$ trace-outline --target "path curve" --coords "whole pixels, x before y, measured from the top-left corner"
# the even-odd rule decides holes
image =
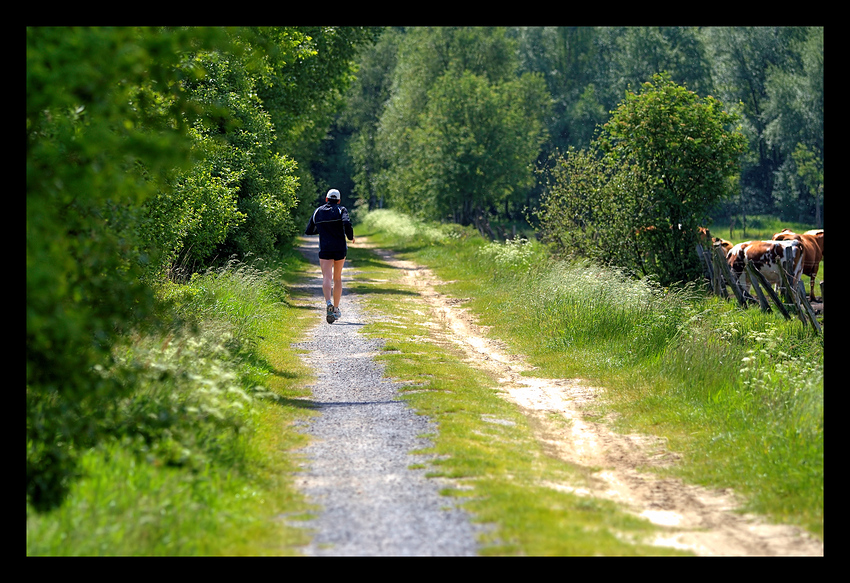
[[[584,414],[602,391],[576,379],[546,379],[521,376],[531,368],[521,357],[511,354],[498,342],[489,337],[457,300],[438,292],[444,285],[430,269],[396,258],[390,251],[375,249],[384,261],[402,270],[406,284],[413,288],[430,308],[446,341],[456,344],[467,354],[469,364],[489,371],[498,379],[504,397],[514,403],[530,418],[538,438],[551,453],[570,463],[589,468],[602,468],[590,472],[591,487],[577,488],[569,484],[549,483],[549,487],[617,501],[627,509],[663,527],[664,532],[652,543],[689,550],[701,556],[823,556],[823,542],[796,527],[770,524],[756,516],[735,512],[739,505],[732,490],[713,490],[686,484],[682,480],[663,477],[638,469],[675,463],[676,455],[667,451],[661,440],[637,434],[625,435],[612,432],[608,424],[592,421]],[[554,413],[563,417],[570,423],[555,423],[549,416]]]
[[[425,477],[423,466],[430,457],[411,453],[433,445],[424,435],[437,431],[427,417],[416,414],[398,395],[399,385],[384,377],[383,367],[373,359],[383,343],[362,337],[360,331],[366,319],[357,295],[347,291],[345,283],[357,272],[347,267],[343,274],[342,319],[330,325],[325,322],[316,240],[303,239],[299,248],[316,266],[315,276],[305,286],[317,324],[308,334],[309,338],[294,345],[307,351],[302,358],[316,371],[317,379],[312,389],[312,402],[320,413],[309,422],[305,431],[311,436],[310,444],[301,451],[305,461],[295,484],[318,509],[315,519],[294,524],[314,532],[313,541],[301,551],[308,556],[473,556],[477,554],[477,527],[452,498],[440,494],[440,490],[451,486],[444,481]]]

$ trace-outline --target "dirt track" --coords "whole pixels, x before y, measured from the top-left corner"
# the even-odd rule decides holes
[[[623,435],[612,432],[607,424],[590,421],[584,413],[600,392],[577,379],[544,379],[524,377],[519,373],[530,368],[519,356],[509,354],[480,327],[458,302],[439,293],[441,281],[429,270],[407,261],[399,260],[387,251],[376,250],[386,262],[402,269],[407,284],[416,289],[447,340],[457,345],[467,353],[469,364],[487,369],[499,379],[505,398],[517,404],[531,419],[538,438],[550,452],[573,464],[602,469],[590,471],[593,486],[577,489],[568,484],[548,483],[551,488],[615,500],[631,511],[663,527],[665,532],[656,539],[655,544],[685,549],[704,556],[823,556],[823,543],[795,527],[770,524],[757,517],[734,512],[737,505],[732,491],[713,491],[641,471],[636,468],[675,463],[677,457],[654,438],[637,435]],[[553,412],[564,417],[570,423],[555,423],[550,418]]]

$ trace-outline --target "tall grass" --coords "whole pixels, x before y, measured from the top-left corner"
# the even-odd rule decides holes
[[[165,335],[136,335],[114,349],[114,365],[100,371],[133,387],[132,393],[111,411],[113,438],[82,455],[82,478],[75,483],[67,503],[50,514],[38,514],[27,508],[27,555],[172,555],[259,554],[288,552],[281,543],[304,536],[274,520],[274,513],[299,507],[288,483],[291,462],[281,453],[293,443],[285,425],[298,413],[281,398],[279,376],[290,371],[280,371],[262,347],[267,336],[279,335],[282,322],[290,315],[279,271],[254,262],[231,261],[225,266],[195,276],[188,285],[166,285],[159,293],[170,305],[176,326]]]
[[[501,339],[528,356],[540,376],[586,378],[607,389],[608,407],[618,412],[622,428],[664,435],[685,460],[674,471],[696,482],[735,489],[748,498],[749,509],[801,525],[822,536],[823,525],[823,338],[796,320],[787,321],[755,309],[744,310],[700,291],[697,286],[666,290],[649,281],[630,279],[615,269],[578,262],[553,261],[536,242],[489,243],[473,237],[443,237],[437,245],[421,237],[426,230],[417,225],[374,235],[385,244],[411,250],[410,256],[429,264],[451,283],[448,289],[473,300],[470,304]],[[379,223],[365,223],[368,227],[391,226],[417,221],[385,212]],[[408,232],[421,239],[415,245]]]

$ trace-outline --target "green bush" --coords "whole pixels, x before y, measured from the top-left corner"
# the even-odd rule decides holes
[[[158,250],[146,247],[140,235],[141,205],[156,192],[160,175],[189,165],[191,146],[186,123],[197,109],[179,88],[188,71],[176,66],[188,47],[225,46],[219,31],[174,29],[29,27],[27,31],[27,382],[27,497],[37,508],[48,509],[60,504],[74,478],[77,450],[97,442],[102,430],[102,412],[109,403],[127,393],[127,388],[95,373],[94,365],[108,366],[112,343],[151,316],[156,302],[143,277],[158,260]]]
[[[736,303],[705,295],[698,286],[662,287],[649,278],[635,279],[622,270],[583,261],[549,260],[545,248],[517,242],[490,243],[479,240],[448,239],[441,245],[415,249],[415,257],[435,268],[444,279],[453,281],[446,292],[473,298],[469,305],[494,334],[531,360],[537,374],[550,378],[582,378],[606,390],[605,408],[616,411],[622,430],[652,433],[666,438],[672,450],[683,454],[682,462],[669,470],[696,483],[733,488],[748,499],[750,510],[804,526],[817,535],[823,533],[823,395],[823,337],[794,319],[786,321],[780,315],[739,308]]]

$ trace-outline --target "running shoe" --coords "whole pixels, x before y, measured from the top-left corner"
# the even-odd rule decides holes
[[[327,321],[329,324],[333,323],[336,319],[336,318],[333,305],[329,303],[328,305],[327,303],[327,313],[326,317]]]
[[[340,309],[337,307],[336,307],[333,309],[335,321],[336,320],[340,319],[341,315]]]

